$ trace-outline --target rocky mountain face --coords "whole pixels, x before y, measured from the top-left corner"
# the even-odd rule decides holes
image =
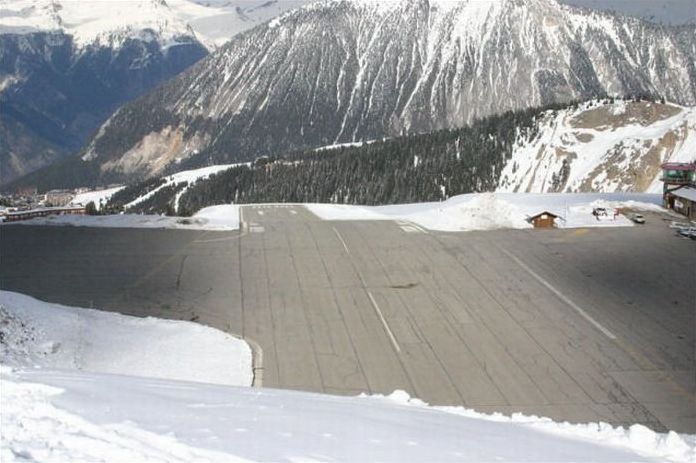
[[[696,162],[696,108],[656,102],[617,101],[587,102],[578,106],[543,113],[538,119],[532,137],[522,133],[515,141],[512,153],[499,177],[497,191],[535,193],[558,192],[662,192],[661,164],[665,162]]]
[[[577,9],[549,0],[396,0],[335,0],[315,3],[284,14],[271,22],[239,35],[227,45],[155,91],[122,108],[107,121],[83,152],[84,161],[98,164],[103,175],[151,175],[170,169],[250,159],[271,153],[462,126],[475,119],[499,112],[604,95],[651,94],[684,105],[696,105],[696,31],[694,26],[670,27],[652,24],[637,19]]]
[[[0,5],[0,166],[0,182],[4,185],[16,178],[78,151],[115,109],[181,72],[235,35],[300,4],[303,0],[274,1],[256,0],[195,1],[191,0],[109,0],[87,1],[45,0],[4,0]]]
[[[71,36],[60,33],[42,33],[0,35],[0,161],[0,180],[3,184],[79,150],[99,126],[120,105],[143,94],[159,83],[176,75],[207,54],[206,49],[192,37],[181,37],[177,44],[164,49],[158,41],[138,38],[129,38],[117,47],[97,46],[77,47]]]

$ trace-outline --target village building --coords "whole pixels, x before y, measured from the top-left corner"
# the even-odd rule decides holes
[[[45,201],[46,205],[57,207],[60,207],[68,205],[74,196],[72,191],[68,190],[51,190],[46,193],[45,197]]]
[[[662,165],[663,173],[662,177],[663,185],[663,203],[664,207],[675,211],[691,219],[696,219],[696,162],[690,163],[666,163]]]

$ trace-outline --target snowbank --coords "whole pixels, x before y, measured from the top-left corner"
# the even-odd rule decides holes
[[[153,215],[124,214],[97,216],[64,215],[60,216],[51,216],[10,223],[4,225],[44,225],[119,228],[144,228],[230,231],[239,229],[239,205],[220,205],[203,209],[193,216],[189,218],[173,217]]]
[[[323,204],[306,204],[308,209],[324,220],[398,220],[411,222],[431,230],[448,231],[466,231],[508,228],[522,229],[531,227],[527,220],[529,216],[545,211],[552,212],[563,218],[556,222],[560,228],[633,226],[632,222],[624,216],[615,217],[610,213],[608,218],[598,219],[591,214],[594,207],[604,207],[608,209],[627,208],[638,210],[665,211],[659,206],[662,195],[648,194],[604,193],[576,194],[560,193],[555,194],[475,193],[459,195],[439,203],[435,202],[384,206],[358,206]]]
[[[549,420],[517,416],[510,418],[481,415],[461,408],[441,409],[410,400],[407,394],[398,392],[387,397],[338,397],[279,390],[240,388],[92,373],[43,370],[12,370],[4,367],[0,372],[2,387],[2,460],[81,461],[367,461],[505,461],[683,462],[692,461],[694,436],[681,436],[675,433],[657,434],[640,425],[624,429],[602,424],[578,426],[554,423]]]
[[[0,364],[29,367],[35,366],[197,381],[226,385],[247,386],[252,383],[251,351],[245,342],[223,332],[191,322],[132,317],[119,314],[47,303],[21,294],[0,290]]]
[[[195,220],[203,223],[206,229],[211,230],[239,230],[239,205],[218,205],[202,209],[193,216]]]
[[[696,435],[658,434],[638,424],[626,429],[602,423],[574,425],[537,417],[486,415],[459,407],[431,407],[399,390],[388,396],[342,397],[176,380],[182,378],[230,384],[250,384],[250,353],[246,344],[215,330],[189,323],[137,318],[40,302],[27,296],[3,291],[0,295],[0,375],[0,461],[152,461],[175,462],[205,461],[218,462],[251,461],[506,461],[693,462]]]

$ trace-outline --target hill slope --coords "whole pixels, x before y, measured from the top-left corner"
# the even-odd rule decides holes
[[[664,162],[696,162],[696,108],[668,104],[622,101],[611,104],[594,104],[545,113],[538,122],[538,134],[533,140],[518,140],[498,182],[497,191],[538,193],[547,192],[608,192],[625,191],[659,193],[662,189],[660,165]]]
[[[463,193],[496,191],[545,193],[552,192],[661,192],[660,165],[668,161],[696,161],[696,109],[648,101],[601,100],[546,109],[532,109],[488,117],[461,129],[436,131],[431,133],[292,153],[279,157],[259,160],[253,164],[216,166],[148,180],[120,191],[107,206],[112,210],[190,214],[205,206],[226,203],[300,202],[375,205],[444,200]]]
[[[102,0],[98,1],[6,0],[0,6],[0,163],[0,181],[4,185],[18,177],[76,152],[117,107],[181,72],[235,35],[304,2],[300,0],[291,0],[280,3],[255,0],[197,3],[191,0]]]
[[[696,104],[696,36],[693,25],[673,29],[631,18],[574,9],[551,0],[515,0],[459,1],[429,0],[382,2],[367,0],[322,1],[291,12],[242,35],[162,88],[123,108],[107,122],[85,150],[83,159],[97,162],[104,175],[129,174],[152,175],[183,159],[187,168],[215,162],[226,163],[284,151],[456,127],[490,114],[607,94],[658,94],[684,105]]]

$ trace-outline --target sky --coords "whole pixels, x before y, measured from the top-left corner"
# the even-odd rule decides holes
[[[614,10],[621,13],[630,15],[643,17],[658,22],[668,24],[675,24],[696,23],[696,0],[560,0],[561,2],[578,6],[583,6],[601,10]]]

